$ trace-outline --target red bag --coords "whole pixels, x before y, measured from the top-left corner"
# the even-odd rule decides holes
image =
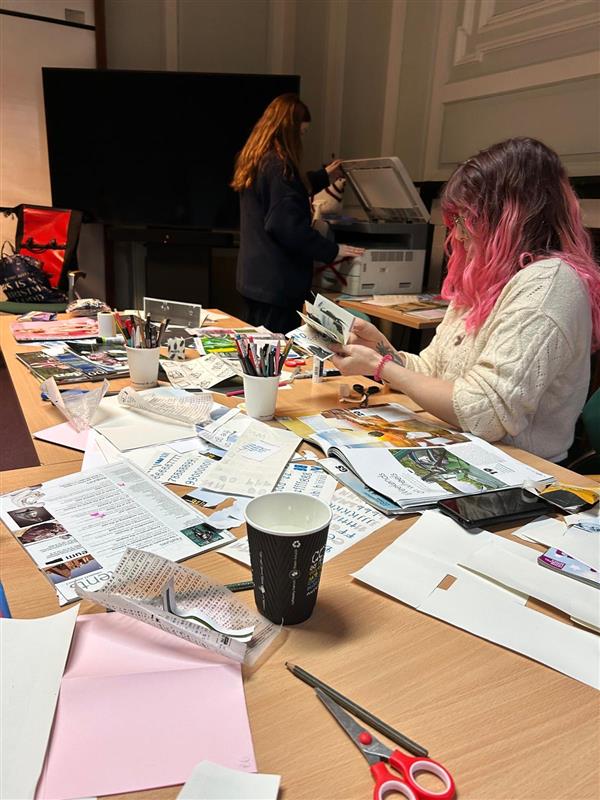
[[[22,204],[11,210],[17,215],[17,226],[15,239],[16,251],[23,255],[32,255],[42,263],[42,269],[48,276],[51,287],[66,290],[68,281],[67,276],[68,271],[77,268],[76,253],[81,225],[82,213],[78,211],[37,206],[27,206]]]

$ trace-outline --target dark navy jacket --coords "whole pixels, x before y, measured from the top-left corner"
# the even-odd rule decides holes
[[[240,194],[240,247],[237,272],[237,289],[246,298],[282,307],[299,308],[308,296],[312,281],[313,261],[329,263],[337,257],[338,245],[322,236],[311,227],[311,213],[309,196],[306,188],[297,174],[286,179],[282,161],[272,152],[264,157],[253,185]],[[329,185],[328,173],[323,169],[307,175],[315,193]]]

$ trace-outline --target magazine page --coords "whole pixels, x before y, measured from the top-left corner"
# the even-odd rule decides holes
[[[235,537],[226,530],[217,530],[208,525],[206,517],[130,463],[120,461],[113,464],[85,472],[77,473],[4,495],[0,499],[0,518],[25,549],[45,576],[54,586],[61,605],[77,599],[75,583],[85,589],[96,589],[108,581],[127,547],[133,547],[151,552],[173,561],[179,561],[231,541]]]
[[[470,442],[469,436],[424,419],[422,415],[416,415],[400,404],[384,404],[363,409],[355,408],[339,408],[327,410],[315,415],[293,418],[278,418],[279,422],[298,435],[319,447],[327,454],[335,447],[385,448],[442,446]]]
[[[521,485],[526,481],[550,480],[550,476],[517,461],[497,448],[480,440],[446,447],[407,448],[375,451],[371,448],[351,447],[334,448],[333,454],[347,465],[370,487],[405,508],[427,503],[433,503],[441,498],[464,494],[470,494]]]
[[[247,428],[242,432],[223,458],[209,467],[203,477],[203,488],[222,493],[254,497],[269,493],[273,490],[300,441],[298,437],[289,431],[267,425],[252,419]]]

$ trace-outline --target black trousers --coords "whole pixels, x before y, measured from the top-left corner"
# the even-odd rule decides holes
[[[285,334],[301,325],[302,321],[297,312],[296,308],[282,307],[276,306],[266,303],[244,298],[246,306],[245,320],[254,327],[262,325],[273,333],[278,333]]]

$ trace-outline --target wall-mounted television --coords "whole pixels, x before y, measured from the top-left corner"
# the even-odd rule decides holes
[[[291,75],[227,74],[47,68],[42,69],[52,200],[55,207],[83,210],[85,220],[120,226],[149,226],[214,230],[237,228],[239,215],[238,197],[228,186],[232,176],[234,160],[253,127],[270,101],[280,94],[300,91],[300,76]]]

